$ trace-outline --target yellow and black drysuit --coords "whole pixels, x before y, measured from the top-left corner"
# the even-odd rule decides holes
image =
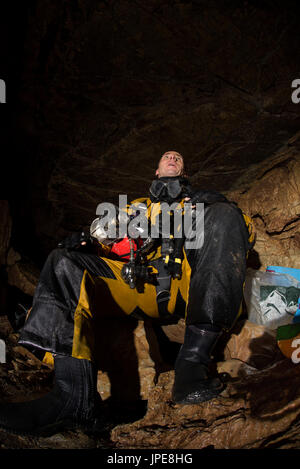
[[[143,199],[149,209],[154,204],[176,200],[179,204],[188,196],[192,204],[204,202],[204,239],[202,247],[190,249],[185,241],[172,266],[180,259],[182,270],[181,278],[171,278],[169,265],[163,257],[159,240],[147,254],[147,259],[154,273],[155,281],[145,281],[142,288],[129,288],[121,273],[124,262],[111,258],[104,252],[100,255],[87,251],[58,248],[51,252],[44,266],[34,295],[32,309],[26,322],[20,333],[20,344],[52,353],[54,357],[55,380],[53,389],[45,396],[34,401],[13,403],[0,403],[0,427],[19,433],[41,434],[78,426],[91,430],[102,425],[97,412],[97,367],[95,363],[95,352],[97,341],[101,339],[101,332],[94,327],[102,317],[124,315],[139,317],[164,318],[186,318],[186,329],[184,341],[176,360],[173,398],[175,402],[193,404],[216,397],[223,388],[222,383],[206,374],[212,348],[222,330],[231,328],[238,314],[242,298],[247,253],[253,242],[251,220],[234,204],[218,193],[193,190],[184,178],[160,178],[158,183],[152,182],[149,198]],[[179,180],[179,190],[175,189]]]
[[[250,219],[233,203],[229,203],[225,197],[218,193],[199,191],[195,191],[188,185],[189,192],[181,193],[180,202],[187,194],[195,202],[204,202],[204,243],[201,249],[188,249],[183,246],[182,272],[181,279],[171,279],[169,274],[164,269],[164,263],[161,257],[161,246],[156,246],[148,255],[149,264],[158,270],[156,285],[152,283],[144,283],[143,290],[130,289],[120,273],[125,261],[112,259],[106,256],[87,252],[57,248],[51,252],[42,270],[34,296],[32,309],[20,335],[20,343],[54,353],[92,360],[97,333],[93,326],[93,321],[96,316],[118,315],[123,314],[139,318],[186,317],[186,324],[210,324],[226,330],[230,329],[237,316],[242,298],[247,253],[253,242],[253,230]],[[166,275],[169,286],[169,294],[160,296],[161,283],[166,281]],[[150,208],[155,202],[151,198],[138,199]]]

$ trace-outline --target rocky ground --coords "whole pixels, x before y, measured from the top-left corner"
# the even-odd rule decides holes
[[[0,449],[193,449],[201,449],[300,448],[299,426],[300,406],[299,388],[300,382],[300,368],[282,355],[277,346],[275,332],[241,319],[230,338],[225,338],[216,351],[215,363],[227,385],[221,396],[208,402],[193,406],[175,405],[170,398],[174,372],[170,366],[157,374],[153,372],[156,360],[149,355],[145,347],[145,326],[140,322],[134,332],[137,353],[139,363],[138,372],[140,380],[141,399],[135,402],[115,400],[113,394],[109,395],[107,373],[99,372],[98,390],[104,398],[103,415],[103,431],[96,434],[89,434],[79,430],[62,432],[46,437],[17,436],[0,429]],[[50,389],[53,376],[52,367],[43,363],[17,343],[18,335],[13,330],[6,316],[0,316],[0,335],[6,344],[6,363],[0,364],[0,380],[1,402],[28,400],[42,395]],[[163,326],[164,332],[171,341],[181,341],[184,324]],[[131,385],[123,382],[120,386]]]
[[[14,332],[6,316],[0,316],[0,336],[6,345],[6,363],[0,363],[0,390],[1,402],[19,402],[34,399],[42,396],[50,390],[53,382],[53,366],[43,363],[23,347],[18,345],[18,334]],[[89,449],[94,448],[107,449],[112,448],[116,445],[110,438],[110,430],[120,422],[125,423],[139,418],[145,411],[145,406],[142,401],[133,407],[132,404],[122,405],[110,403],[108,398],[103,406],[103,430],[97,434],[90,434],[77,430],[60,433],[45,437],[21,436],[0,429],[0,449]]]

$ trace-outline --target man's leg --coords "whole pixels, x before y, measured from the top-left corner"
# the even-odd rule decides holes
[[[32,308],[25,324],[20,333],[19,343],[30,348],[36,348],[56,354],[72,356],[74,341],[76,334],[76,321],[79,308],[82,315],[86,317],[86,328],[85,333],[90,341],[90,347],[92,351],[94,336],[92,327],[88,326],[91,321],[95,307],[94,300],[95,278],[100,277],[105,279],[116,278],[113,272],[104,259],[94,254],[64,249],[56,249],[51,252],[46,261],[40,275],[39,281],[34,294]],[[85,358],[93,359],[89,353]]]
[[[52,434],[62,430],[79,428],[93,430],[99,430],[101,427],[101,418],[98,407],[98,400],[100,397],[97,393],[97,369],[94,363],[89,360],[81,359],[77,359],[69,356],[55,355],[54,360],[54,386],[50,392],[41,398],[26,402],[8,403],[0,403],[0,427],[18,434],[43,435]]]
[[[24,433],[39,434],[65,428],[73,428],[77,426],[95,428],[97,417],[96,407],[97,401],[100,397],[97,393],[97,368],[94,362],[93,352],[94,342],[93,315],[95,307],[94,300],[95,279],[111,279],[115,278],[114,273],[103,259],[91,254],[63,249],[56,249],[49,256],[42,271],[35,293],[31,312],[20,334],[20,343],[26,346],[52,352],[54,356],[54,367],[55,377],[53,390],[42,398],[33,401],[21,403],[6,403],[0,405],[0,426],[18,433]]]
[[[250,247],[248,231],[240,210],[232,204],[222,203],[216,203],[205,207],[204,222],[204,242],[201,248],[187,251],[187,258],[191,268],[191,273],[187,311],[185,339],[175,363],[175,379],[173,391],[173,399],[179,403],[193,404],[207,400],[217,396],[224,388],[219,378],[209,377],[208,366],[211,360],[211,353],[223,331],[231,328],[237,317],[242,299],[246,267],[247,252]]]

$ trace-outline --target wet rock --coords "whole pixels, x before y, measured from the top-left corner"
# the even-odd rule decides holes
[[[223,360],[216,363],[218,372],[225,373],[227,386],[219,398],[198,405],[186,406],[173,404],[171,397],[174,375],[173,371],[162,372],[156,385],[148,396],[148,411],[144,418],[132,424],[118,426],[112,430],[112,439],[119,448],[169,448],[201,449],[210,447],[227,449],[242,448],[276,447],[297,445],[289,435],[295,433],[297,425],[293,426],[294,419],[300,414],[300,402],[296,388],[300,379],[300,368],[284,358],[277,346],[275,333],[267,328],[245,321],[240,321],[235,327],[231,335],[225,339],[223,345]],[[286,435],[286,439],[280,435]]]
[[[39,248],[45,256],[63,234],[90,223],[94,217],[97,205],[103,201],[118,203],[118,194],[127,194],[129,200],[145,194],[154,175],[158,159],[162,153],[171,147],[182,151],[193,184],[203,188],[229,192],[237,180],[248,175],[249,166],[253,167],[251,181],[256,181],[256,168],[287,143],[298,130],[300,121],[297,106],[291,100],[291,82],[298,74],[296,57],[300,47],[295,6],[274,4],[268,9],[250,2],[234,6],[225,1],[196,2],[188,1],[137,3],[134,7],[128,2],[105,3],[81,1],[71,6],[67,1],[51,0],[28,11],[24,44],[24,68],[22,72],[21,104],[18,110],[18,129],[23,138],[18,142],[21,159],[21,190],[30,187],[30,193],[16,208],[20,230],[16,231],[18,244],[25,250],[34,245],[24,238],[24,226],[28,226],[28,213],[32,218],[31,231],[38,240]]]
[[[112,397],[119,402],[133,401],[140,398],[147,399],[155,386],[158,376],[160,372],[171,368],[171,365],[165,362],[161,353],[158,338],[151,324],[151,321],[133,321],[129,318],[103,321],[99,330],[99,343],[97,352],[100,370],[98,374],[98,390],[103,400]],[[125,387],[123,383],[128,383]]]
[[[5,338],[14,333],[13,329],[9,320],[7,316],[0,316],[0,336],[3,338]]]
[[[164,361],[159,337],[148,323],[133,321],[130,325],[130,318],[126,318],[129,322],[127,330],[121,322],[109,323],[110,335],[104,330],[108,342],[102,344],[110,360],[103,360],[98,380],[98,389],[107,404],[104,410],[107,420],[103,435],[88,436],[81,432],[65,432],[46,438],[30,438],[14,436],[0,430],[0,444],[5,448],[94,448],[98,447],[137,448],[244,448],[273,447],[297,447],[297,420],[300,410],[300,403],[297,390],[300,383],[300,368],[283,357],[277,349],[273,331],[246,321],[239,321],[230,338],[222,345],[223,359],[217,363],[218,371],[227,373],[227,387],[219,398],[196,406],[177,406],[170,400],[174,376],[172,366]],[[52,385],[52,369],[41,362],[17,343],[18,335],[11,330],[7,321],[2,320],[1,330],[8,346],[8,359],[6,365],[0,365],[0,383],[2,399],[7,401],[28,400],[44,394]],[[183,327],[181,322],[176,333],[174,324],[170,326],[170,337],[182,337]],[[137,411],[141,396],[144,401],[148,400],[147,413]],[[111,349],[106,347],[114,336]]]
[[[276,330],[272,330],[264,326],[253,323],[247,320],[243,320],[238,322],[231,332],[224,348],[224,361],[235,359],[257,369],[263,369],[282,359],[283,357],[277,345],[276,336]]]
[[[20,255],[11,248],[9,252],[9,263],[7,267],[7,274],[8,284],[17,288],[22,292],[27,295],[32,297],[34,293],[39,277],[39,270],[34,263],[27,259],[22,259]]]
[[[118,426],[113,429],[111,437],[119,448],[178,449],[238,449],[261,448],[299,448],[299,437],[295,441],[294,436],[299,429],[298,424],[300,413],[300,400],[298,390],[300,382],[300,368],[289,361],[283,360],[269,368],[227,383],[227,387],[221,396],[208,402],[195,405],[175,405],[171,400],[171,394],[174,371],[166,372],[161,375],[157,385],[150,397],[148,403],[148,412],[144,418],[131,424]]]
[[[258,165],[254,165],[247,170],[245,175],[235,182],[235,186],[240,188],[228,192],[229,198],[235,200],[244,211],[253,218],[257,234],[254,249],[257,254],[255,267],[264,270],[269,265],[279,265],[289,267],[300,268],[300,157],[300,133],[298,132],[277,152]]]

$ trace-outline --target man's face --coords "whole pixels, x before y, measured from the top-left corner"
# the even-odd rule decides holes
[[[159,162],[158,167],[155,174],[158,178],[163,177],[172,177],[179,176],[183,174],[184,164],[182,156],[178,152],[174,151],[169,151],[164,153],[161,158]]]

